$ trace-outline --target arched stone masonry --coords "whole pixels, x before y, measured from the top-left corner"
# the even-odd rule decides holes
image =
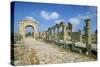
[[[34,39],[36,36],[35,36],[37,31],[37,27],[36,29],[37,25],[36,21],[25,19],[26,20],[22,20],[19,25],[19,33],[22,37],[22,39],[25,39],[25,28],[29,26],[31,26],[32,27],[34,31],[33,32],[34,34],[33,35]]]

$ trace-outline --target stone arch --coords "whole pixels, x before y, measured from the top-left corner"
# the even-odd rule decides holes
[[[32,28],[32,33],[31,34],[34,39],[34,31],[35,33],[34,28],[32,25],[27,25],[25,28],[25,33],[26,35],[26,31],[28,27]],[[26,37],[26,36],[25,35],[25,37]]]
[[[25,31],[26,27],[31,26],[34,30],[34,35],[33,35],[35,39],[35,36],[37,31],[36,26],[37,28],[37,24],[36,21],[25,19],[26,20],[22,20],[19,25],[19,33],[23,38],[24,40],[25,38]]]

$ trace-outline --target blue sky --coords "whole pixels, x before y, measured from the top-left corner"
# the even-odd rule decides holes
[[[37,21],[38,25],[38,31],[43,31],[47,30],[47,28],[52,26],[61,21],[65,21],[63,22],[67,24],[69,22],[71,22],[73,25],[73,31],[77,31],[79,29],[83,30],[83,28],[85,24],[84,20],[87,18],[90,18],[91,20],[91,32],[93,32],[97,27],[97,8],[94,6],[85,6],[73,5],[59,4],[61,5],[57,4],[51,4],[43,3],[45,4],[41,3],[37,3],[31,2],[33,3],[27,2],[15,2],[15,9],[14,7],[15,11],[14,24],[14,28],[15,32],[18,32],[19,28],[19,22],[23,19],[27,19],[25,18]]]

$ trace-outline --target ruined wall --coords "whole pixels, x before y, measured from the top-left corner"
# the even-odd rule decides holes
[[[71,35],[71,40],[76,42],[80,42],[81,34],[78,32],[72,32]]]

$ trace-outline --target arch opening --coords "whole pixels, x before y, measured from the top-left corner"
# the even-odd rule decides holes
[[[33,37],[34,39],[34,34],[35,30],[34,32],[34,27],[30,25],[27,25],[25,28],[25,37]]]

